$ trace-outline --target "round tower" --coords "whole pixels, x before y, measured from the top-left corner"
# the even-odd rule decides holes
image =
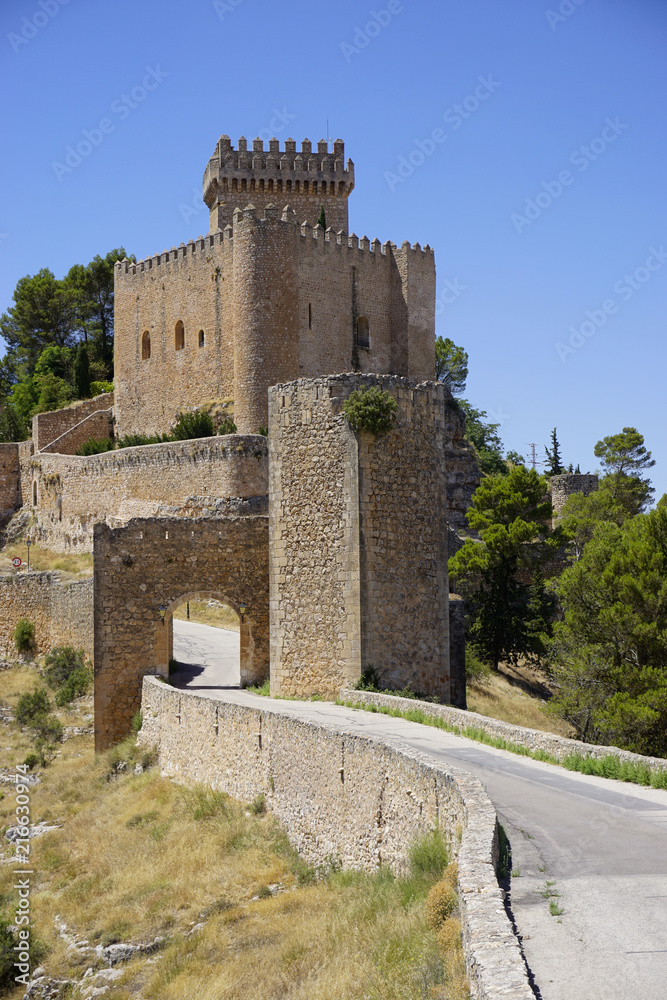
[[[252,203],[260,216],[268,203],[288,204],[295,210],[298,221],[315,226],[323,206],[326,218],[326,227],[349,232],[347,199],[354,187],[354,166],[351,160],[344,161],[344,141],[336,139],[330,152],[328,142],[320,139],[314,152],[310,140],[304,140],[298,153],[294,139],[287,139],[282,151],[276,138],[270,139],[267,151],[261,138],[254,139],[251,150],[244,136],[238,140],[238,149],[234,149],[228,136],[222,135],[206,168],[203,180],[203,198],[210,211],[210,233],[233,223],[233,211]]]

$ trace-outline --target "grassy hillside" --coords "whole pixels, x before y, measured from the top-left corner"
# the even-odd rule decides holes
[[[74,981],[66,995],[81,998],[106,985],[108,1000],[221,1000],[351,998],[394,1000],[467,997],[457,920],[439,917],[429,925],[425,899],[447,863],[439,836],[419,843],[409,878],[395,879],[387,870],[371,875],[336,870],[335,863],[318,872],[307,866],[291,848],[283,831],[265,810],[262,798],[245,805],[209,788],[185,788],[160,775],[149,752],[129,740],[103,755],[93,755],[91,734],[70,736],[30,792],[31,823],[45,822],[57,828],[31,840],[31,900],[35,934],[42,946],[41,962],[50,977]],[[30,739],[6,716],[22,692],[35,686],[35,669],[24,667],[0,673],[0,775],[8,776],[30,749]],[[0,908],[11,918],[17,904],[12,863],[0,862]],[[154,949],[110,968],[114,942],[149,945]],[[13,821],[15,801],[13,785],[0,784],[0,834]],[[61,719],[66,726],[90,726],[90,699],[83,698]],[[2,835],[0,853],[10,858],[13,849]],[[23,988],[6,994],[14,1000],[23,995]]]
[[[501,664],[498,673],[492,672],[486,677],[477,679],[467,684],[467,706],[469,710],[512,724],[523,726],[564,736],[574,736],[568,723],[550,714],[548,704],[552,692],[546,674],[526,664],[515,667],[508,664]]]

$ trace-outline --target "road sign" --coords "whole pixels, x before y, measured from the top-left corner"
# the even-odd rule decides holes
[[[22,564],[22,560],[18,557],[14,557],[12,560],[12,564],[15,568],[19,568]]]

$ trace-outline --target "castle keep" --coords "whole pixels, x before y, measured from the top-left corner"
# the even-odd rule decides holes
[[[297,144],[239,140],[237,149],[222,135],[204,173],[203,198],[210,211],[210,233],[134,264],[123,260],[115,269],[115,391],[33,419],[33,441],[0,446],[0,508],[6,516],[22,506],[30,538],[58,551],[94,551],[94,631],[96,746],[106,746],[123,736],[139,703],[143,675],[167,673],[172,647],[173,611],[194,595],[220,598],[241,616],[241,679],[250,684],[271,676],[272,693],[334,695],[372,665],[385,686],[411,688],[465,705],[461,608],[455,607],[457,661],[450,663],[447,563],[447,505],[453,526],[460,527],[478,472],[460,414],[443,386],[435,382],[435,263],[431,248],[361,238],[348,231],[348,198],[354,186],[354,165],[344,159],[344,143]],[[89,438],[168,433],[179,412],[196,407],[233,413],[238,433],[197,440],[138,446],[83,458],[75,453]],[[342,407],[352,391],[378,387],[396,400],[396,421],[386,436],[351,430]]]

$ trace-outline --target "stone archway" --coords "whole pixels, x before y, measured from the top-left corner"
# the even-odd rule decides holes
[[[173,660],[179,660],[174,648],[174,625],[176,612],[185,605],[189,607],[191,603],[207,602],[212,600],[226,606],[233,614],[235,621],[233,631],[238,633],[238,642],[234,643],[235,670],[233,678],[229,676],[229,670],[225,671],[225,680],[218,682],[225,686],[245,686],[254,682],[255,672],[253,667],[254,651],[253,625],[246,615],[234,603],[224,591],[199,590],[188,592],[176,599],[166,608],[164,621],[167,643],[162,635],[159,645],[158,665],[160,673],[164,678],[168,676],[167,666]],[[207,645],[211,646],[211,637],[216,629],[211,629],[207,638]],[[213,683],[209,677],[205,686],[212,687]],[[211,674],[207,668],[206,674]]]
[[[262,683],[269,674],[268,519],[265,515],[214,519],[166,518],[136,519],[117,529],[101,523],[94,528],[95,686],[95,749],[104,749],[125,736],[130,729],[133,715],[140,709],[142,679],[145,674],[165,675],[169,665],[169,628],[163,621],[159,610],[164,608],[164,619],[189,594],[223,594],[226,602],[236,611],[245,603],[241,684]]]

